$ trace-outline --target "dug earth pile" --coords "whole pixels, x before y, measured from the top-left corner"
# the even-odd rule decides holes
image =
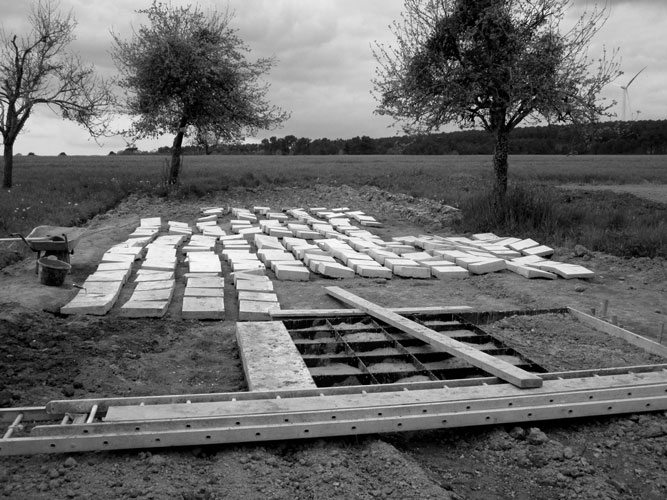
[[[655,413],[521,425],[485,427],[237,446],[217,446],[0,458],[0,499],[248,499],[536,499],[663,499],[667,497],[667,414]],[[234,315],[223,321],[185,321],[172,310],[162,319],[124,319],[113,311],[104,317],[55,314],[76,291],[70,284],[82,282],[110,246],[124,240],[144,216],[192,222],[202,206],[250,207],[261,205],[275,208],[348,206],[379,218],[385,226],[375,230],[381,237],[428,234],[451,236],[452,213],[438,203],[366,188],[315,186],[311,189],[235,190],[194,201],[130,198],[113,210],[92,220],[72,259],[73,271],[63,288],[40,285],[31,258],[0,270],[0,407],[37,406],[55,399],[237,391],[247,389],[236,343]],[[481,310],[548,309],[571,306],[587,311],[608,301],[609,310],[623,327],[657,341],[667,312],[667,269],[662,259],[623,259],[601,254],[577,258],[572,248],[558,248],[553,259],[587,266],[597,275],[589,280],[529,280],[505,271],[453,281],[404,279],[380,280],[357,278],[344,281],[346,289],[382,306],[468,305]],[[662,359],[588,329],[564,315],[550,314],[531,317],[509,317],[486,326],[497,338],[552,371],[663,363]],[[309,283],[275,282],[282,309],[341,308],[341,304],[325,294],[324,287],[343,283],[314,276]]]

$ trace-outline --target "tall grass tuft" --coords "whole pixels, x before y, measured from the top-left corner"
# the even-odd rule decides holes
[[[539,233],[544,234],[554,231],[555,216],[554,212],[555,198],[551,192],[543,187],[535,185],[518,185],[510,188],[504,200],[497,201],[490,186],[471,195],[460,204],[463,214],[462,222],[465,228],[477,232],[484,232],[499,231],[505,234],[519,234],[523,235]]]

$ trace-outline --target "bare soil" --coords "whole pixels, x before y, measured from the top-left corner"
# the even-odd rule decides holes
[[[203,447],[0,458],[0,498],[15,499],[325,499],[343,498],[452,499],[664,499],[667,495],[667,414],[661,413],[544,423],[539,426],[501,426],[256,445]],[[77,292],[72,283],[81,283],[112,244],[125,240],[142,217],[161,216],[165,220],[193,222],[202,206],[338,207],[347,206],[374,215],[386,224],[376,231],[383,237],[426,234],[448,234],[452,213],[437,203],[369,188],[316,186],[311,189],[234,190],[194,201],[132,198],[88,223],[88,231],[72,257],[73,271],[62,288],[40,285],[31,258],[0,270],[0,406],[36,406],[54,399],[245,390],[246,386],[235,340],[235,298],[230,288],[226,298],[227,320],[220,322],[183,321],[178,314],[178,294],[166,317],[157,321],[119,318],[116,307],[106,317],[60,316],[56,311]],[[667,267],[663,259],[622,259],[598,253],[576,258],[572,249],[558,248],[554,259],[585,265],[597,273],[592,280],[530,280],[505,272],[454,281],[395,279],[389,280],[355,279],[339,281],[314,277],[310,282],[274,282],[282,309],[343,307],[324,293],[324,286],[337,285],[384,306],[470,305],[481,310],[554,308],[571,305],[587,312],[609,300],[609,312],[627,329],[657,340],[667,311]],[[552,371],[655,363],[664,361],[558,314],[509,318],[487,326],[499,339]]]

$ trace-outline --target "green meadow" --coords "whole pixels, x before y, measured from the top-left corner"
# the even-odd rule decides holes
[[[564,184],[618,185],[623,184],[667,184],[667,156],[515,156],[510,158],[510,190],[506,205],[500,209],[488,202],[492,176],[491,157],[484,156],[186,156],[179,185],[168,190],[166,182],[167,157],[154,155],[118,156],[56,157],[18,156],[14,164],[14,188],[0,191],[0,237],[16,232],[25,234],[38,225],[81,225],[95,215],[107,211],[131,193],[182,198],[200,197],[236,186],[255,187],[285,186],[306,187],[314,183],[358,185],[373,185],[388,191],[437,200],[463,209],[464,216],[456,229],[462,232],[496,231],[505,235],[531,236],[549,245],[566,246],[578,243],[593,249],[623,256],[667,257],[667,206],[627,195],[603,191],[565,191],[555,187]]]

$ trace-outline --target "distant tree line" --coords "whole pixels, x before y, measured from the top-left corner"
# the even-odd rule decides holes
[[[453,132],[414,136],[402,136],[379,138],[364,136],[347,139],[321,139],[298,138],[293,135],[282,137],[272,137],[257,144],[221,144],[208,148],[208,153],[200,146],[183,146],[183,153],[190,155],[217,154],[240,155],[445,155],[492,155],[494,147],[492,137],[479,129]],[[645,121],[621,121],[600,123],[584,126],[566,125],[517,128],[514,132],[509,154],[561,155],[576,154],[667,154],[667,120]],[[156,154],[170,154],[171,148],[166,146],[157,149]],[[118,154],[142,153],[133,148]]]

